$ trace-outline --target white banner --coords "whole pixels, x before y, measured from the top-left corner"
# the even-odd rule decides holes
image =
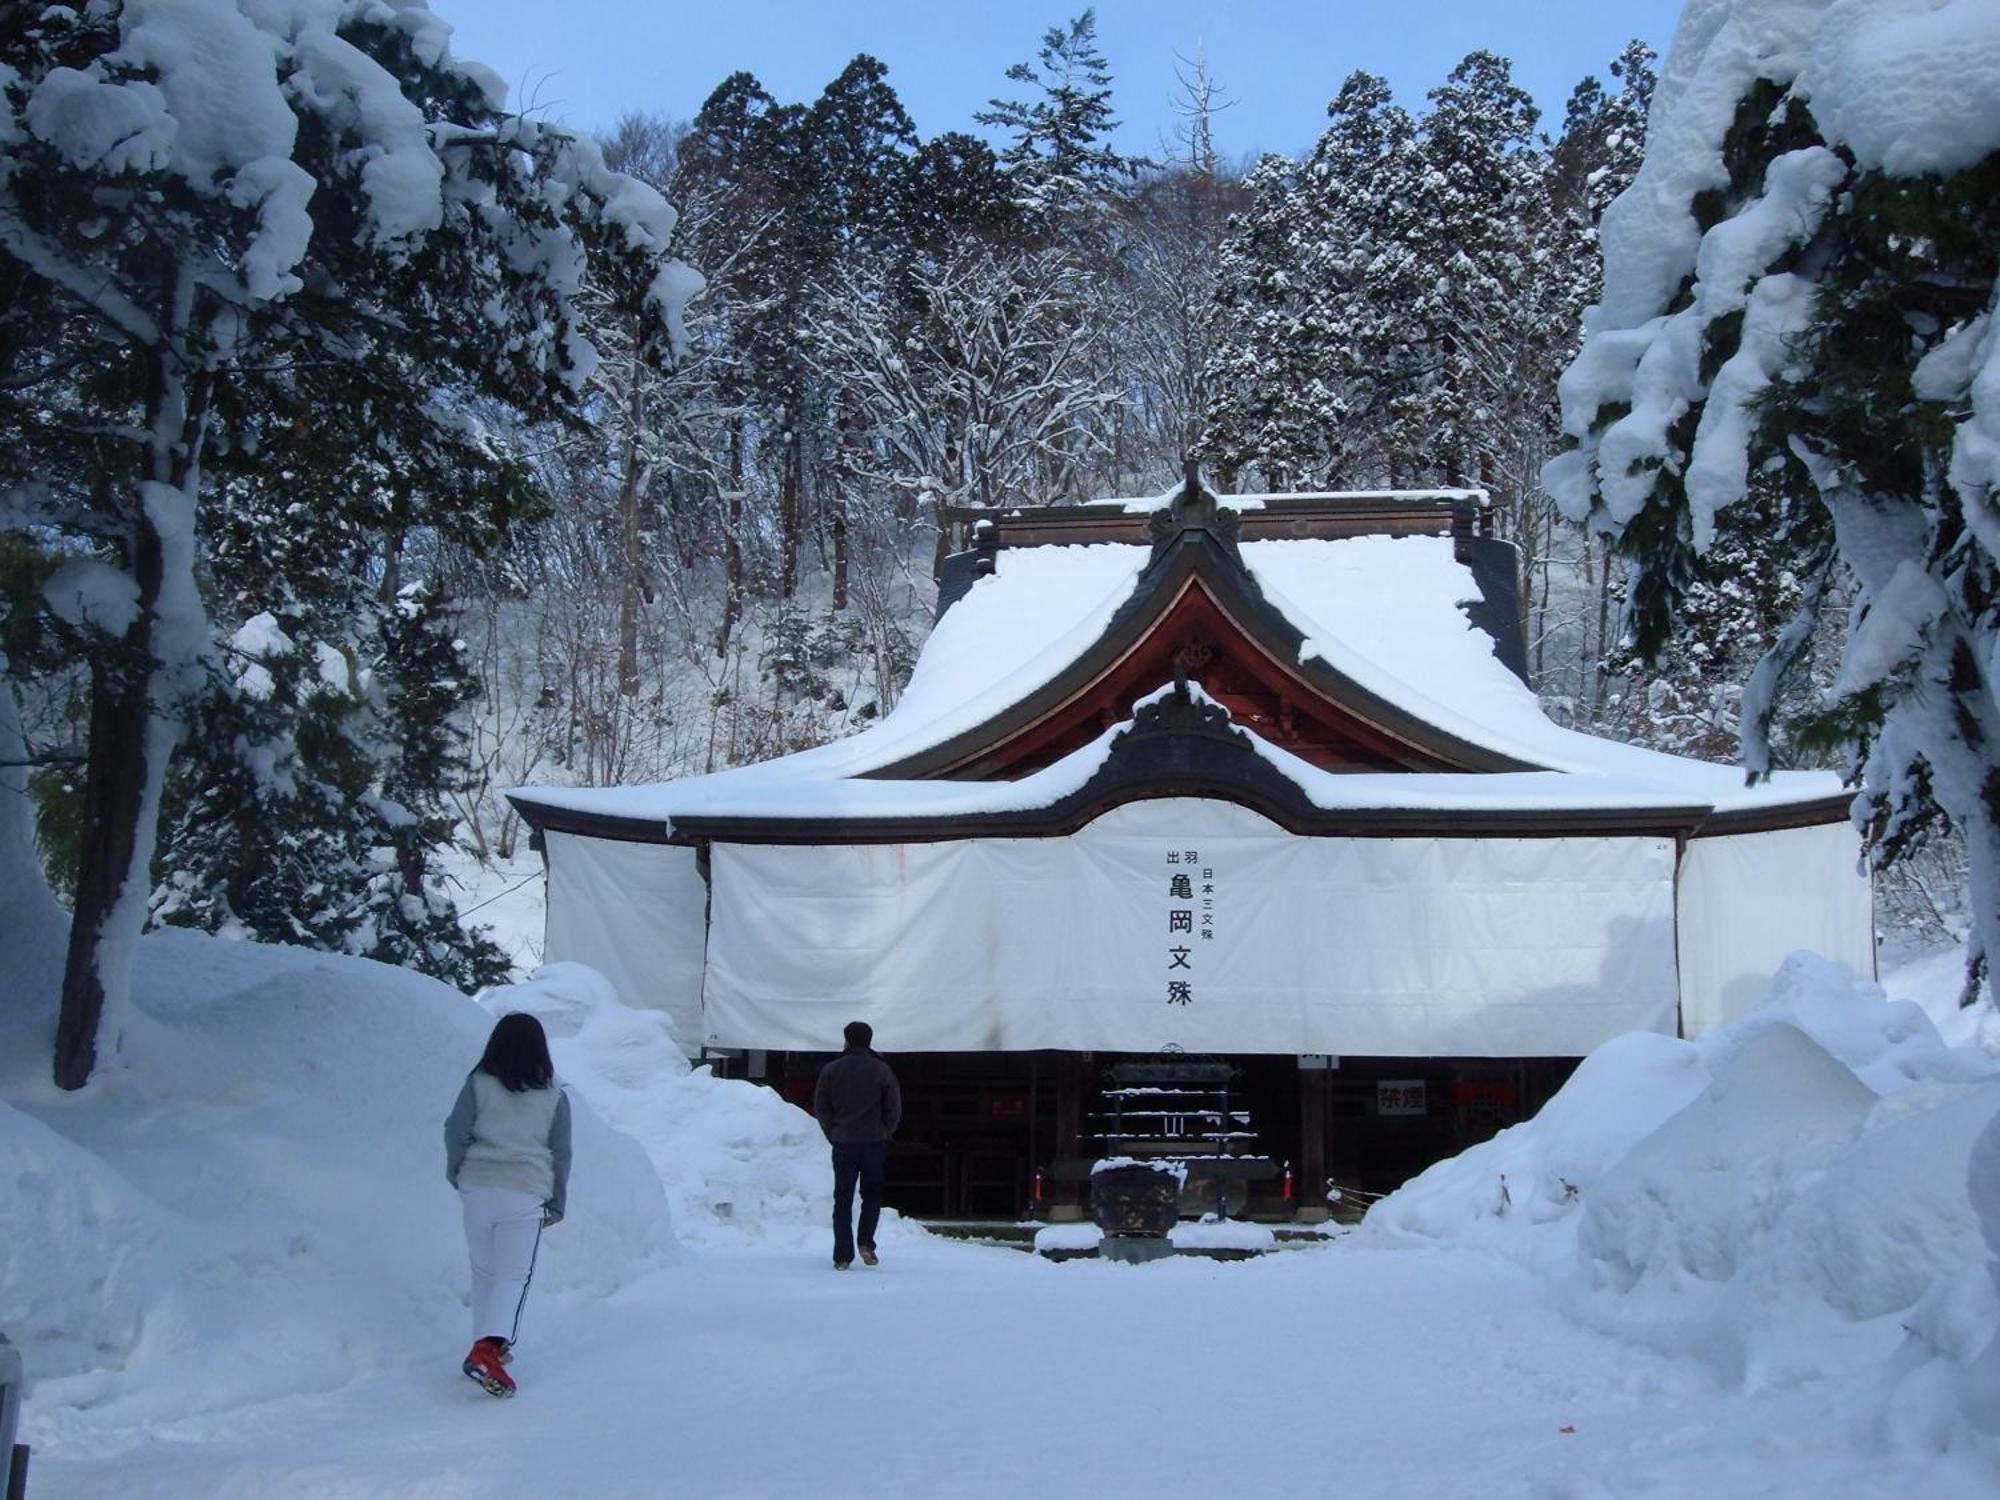
[[[1871,883],[1861,859],[1860,835],[1849,823],[1692,840],[1682,862],[1679,895],[1679,960],[1686,1035],[1697,1036],[1741,1017],[1763,1000],[1778,968],[1792,952],[1805,947],[1844,965],[1859,979],[1876,977]]]
[[[701,992],[707,894],[693,848],[609,840],[551,831],[544,834],[549,881],[544,959],[582,962],[603,973],[627,1004],[664,1010],[671,1016],[677,1041],[692,1056],[702,1046]]]
[[[865,846],[713,845],[711,925],[703,1002],[708,1044],[832,1051],[847,1020],[870,1020],[883,1051],[1082,1050],[1441,1056],[1579,1055],[1623,1030],[1675,1031],[1673,842],[1662,839],[1331,839],[1297,837],[1236,805],[1197,798],[1132,803],[1070,837]]]

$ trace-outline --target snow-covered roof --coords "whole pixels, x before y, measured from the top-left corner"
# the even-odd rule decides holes
[[[1315,658],[1391,705],[1474,745],[1540,769],[1491,773],[1335,773],[1320,768],[1244,729],[1258,753],[1320,809],[1465,811],[1656,810],[1704,807],[1723,812],[1775,809],[1837,796],[1842,784],[1831,772],[1782,773],[1749,787],[1740,769],[1652,751],[1571,731],[1547,719],[1529,688],[1494,655],[1494,641],[1457,606],[1480,592],[1447,536],[1244,541],[1240,557],[1267,601],[1305,637],[1301,658]],[[895,779],[870,775],[966,734],[1050,684],[1095,644],[1138,586],[1151,554],[1144,544],[1096,543],[1000,549],[992,576],[981,578],[939,620],[895,709],[878,724],[847,739],[763,763],[656,785],[601,789],[534,787],[515,794],[529,806],[664,825],[681,818],[916,819],[1043,809],[1082,787],[1102,767],[1123,725],[1034,773],[1012,780]]]
[[[1258,511],[1274,500],[1293,508],[1303,502],[1330,501],[1364,501],[1391,504],[1412,504],[1442,501],[1467,501],[1484,508],[1489,502],[1488,492],[1480,489],[1436,488],[1428,489],[1331,491],[1241,492],[1214,497],[1221,508],[1242,511]],[[1103,498],[1085,502],[1085,508],[1106,508],[1129,514],[1147,514],[1168,508],[1183,492],[1179,486],[1153,496]]]

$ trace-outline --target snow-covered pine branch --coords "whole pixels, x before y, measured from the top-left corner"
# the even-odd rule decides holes
[[[1548,464],[1544,478],[1568,513],[1615,537],[1633,562],[1632,629],[1643,646],[1658,647],[1727,512],[1772,485],[1802,504],[1784,542],[1801,577],[1837,557],[1856,599],[1843,663],[1810,730],[1845,744],[1861,789],[1854,808],[1879,862],[1894,860],[1947,818],[1967,836],[1977,966],[2000,945],[2000,708],[1993,689],[2000,643],[2000,441],[2000,344],[1993,287],[2000,272],[2000,89],[1991,67],[1991,6],[1909,0],[1800,6],[1787,0],[1703,0],[1685,16],[1655,100],[1643,167],[1603,218],[1604,290],[1584,348],[1561,381],[1564,427],[1574,447]],[[1780,668],[1795,656],[1823,593],[1816,584],[1745,704],[1743,735],[1752,773],[1761,770]]]

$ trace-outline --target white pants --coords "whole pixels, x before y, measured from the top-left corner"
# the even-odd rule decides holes
[[[491,1336],[510,1342],[516,1337],[541,1228],[543,1202],[533,1195],[510,1189],[474,1186],[460,1189],[471,1273],[471,1309],[474,1341]]]

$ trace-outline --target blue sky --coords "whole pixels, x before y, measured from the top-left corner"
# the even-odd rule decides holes
[[[456,28],[454,51],[492,66],[510,81],[512,94],[581,129],[600,130],[631,109],[688,117],[729,72],[747,68],[780,100],[810,101],[857,51],[879,56],[922,135],[974,127],[970,116],[1007,85],[1005,67],[1031,58],[1045,29],[1084,9],[1082,3],[872,0],[735,0],[734,4],[691,4],[676,0],[430,0]],[[1266,150],[1300,151],[1319,135],[1327,102],[1347,74],[1360,67],[1385,75],[1403,102],[1415,106],[1466,52],[1483,47],[1508,56],[1553,129],[1570,89],[1636,36],[1666,52],[1682,0],[1237,0],[1230,5],[1179,0],[1105,0],[1096,6],[1100,44],[1113,72],[1124,149],[1156,155],[1172,130],[1175,57],[1205,49],[1211,73],[1238,102],[1217,120],[1218,145],[1231,156]]]

